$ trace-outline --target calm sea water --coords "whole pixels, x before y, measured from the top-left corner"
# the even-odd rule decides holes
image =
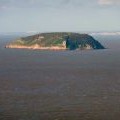
[[[5,49],[4,46],[12,40],[16,38],[16,36],[0,36],[0,120],[120,120],[120,46],[120,36],[94,36],[108,49],[102,50],[78,51],[42,51],[36,50],[14,49]]]

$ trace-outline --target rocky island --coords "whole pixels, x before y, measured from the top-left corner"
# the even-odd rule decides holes
[[[78,49],[82,50],[99,49],[104,49],[104,46],[102,45],[96,40],[91,36],[87,34],[83,34],[68,32],[56,32],[54,33],[42,33],[26,37],[20,38],[16,40],[5,46],[7,48],[17,48],[21,49],[22,48],[29,49],[33,49],[50,50],[74,50]]]

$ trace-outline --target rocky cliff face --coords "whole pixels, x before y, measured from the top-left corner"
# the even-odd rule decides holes
[[[37,49],[53,49],[60,50],[58,49],[66,50],[64,49],[74,50],[79,49],[81,50],[88,49],[86,50],[91,49],[104,49],[104,46],[103,46],[96,40],[91,36],[87,34],[70,33],[66,32],[67,33],[63,32],[59,33],[61,32],[57,33],[43,33],[35,35],[22,38],[21,38],[17,40],[16,40],[8,45],[6,45],[6,48],[20,48]]]

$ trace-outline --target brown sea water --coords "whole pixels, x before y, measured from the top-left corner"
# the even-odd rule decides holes
[[[0,120],[120,120],[120,47],[120,36],[95,36],[105,47],[110,49],[99,50],[81,51],[44,51],[36,50],[14,49],[5,49],[3,46],[11,40],[15,38],[14,36],[10,37],[2,36],[0,38]]]

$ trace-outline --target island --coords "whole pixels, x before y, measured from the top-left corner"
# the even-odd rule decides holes
[[[83,50],[100,49],[104,49],[104,47],[101,43],[96,40],[91,36],[87,34],[83,34],[70,32],[54,32],[50,33],[41,33],[34,35],[29,36],[20,38],[16,40],[15,40],[9,44],[4,47],[9,48],[15,48],[24,49],[22,48],[27,49],[32,49],[49,50]]]

